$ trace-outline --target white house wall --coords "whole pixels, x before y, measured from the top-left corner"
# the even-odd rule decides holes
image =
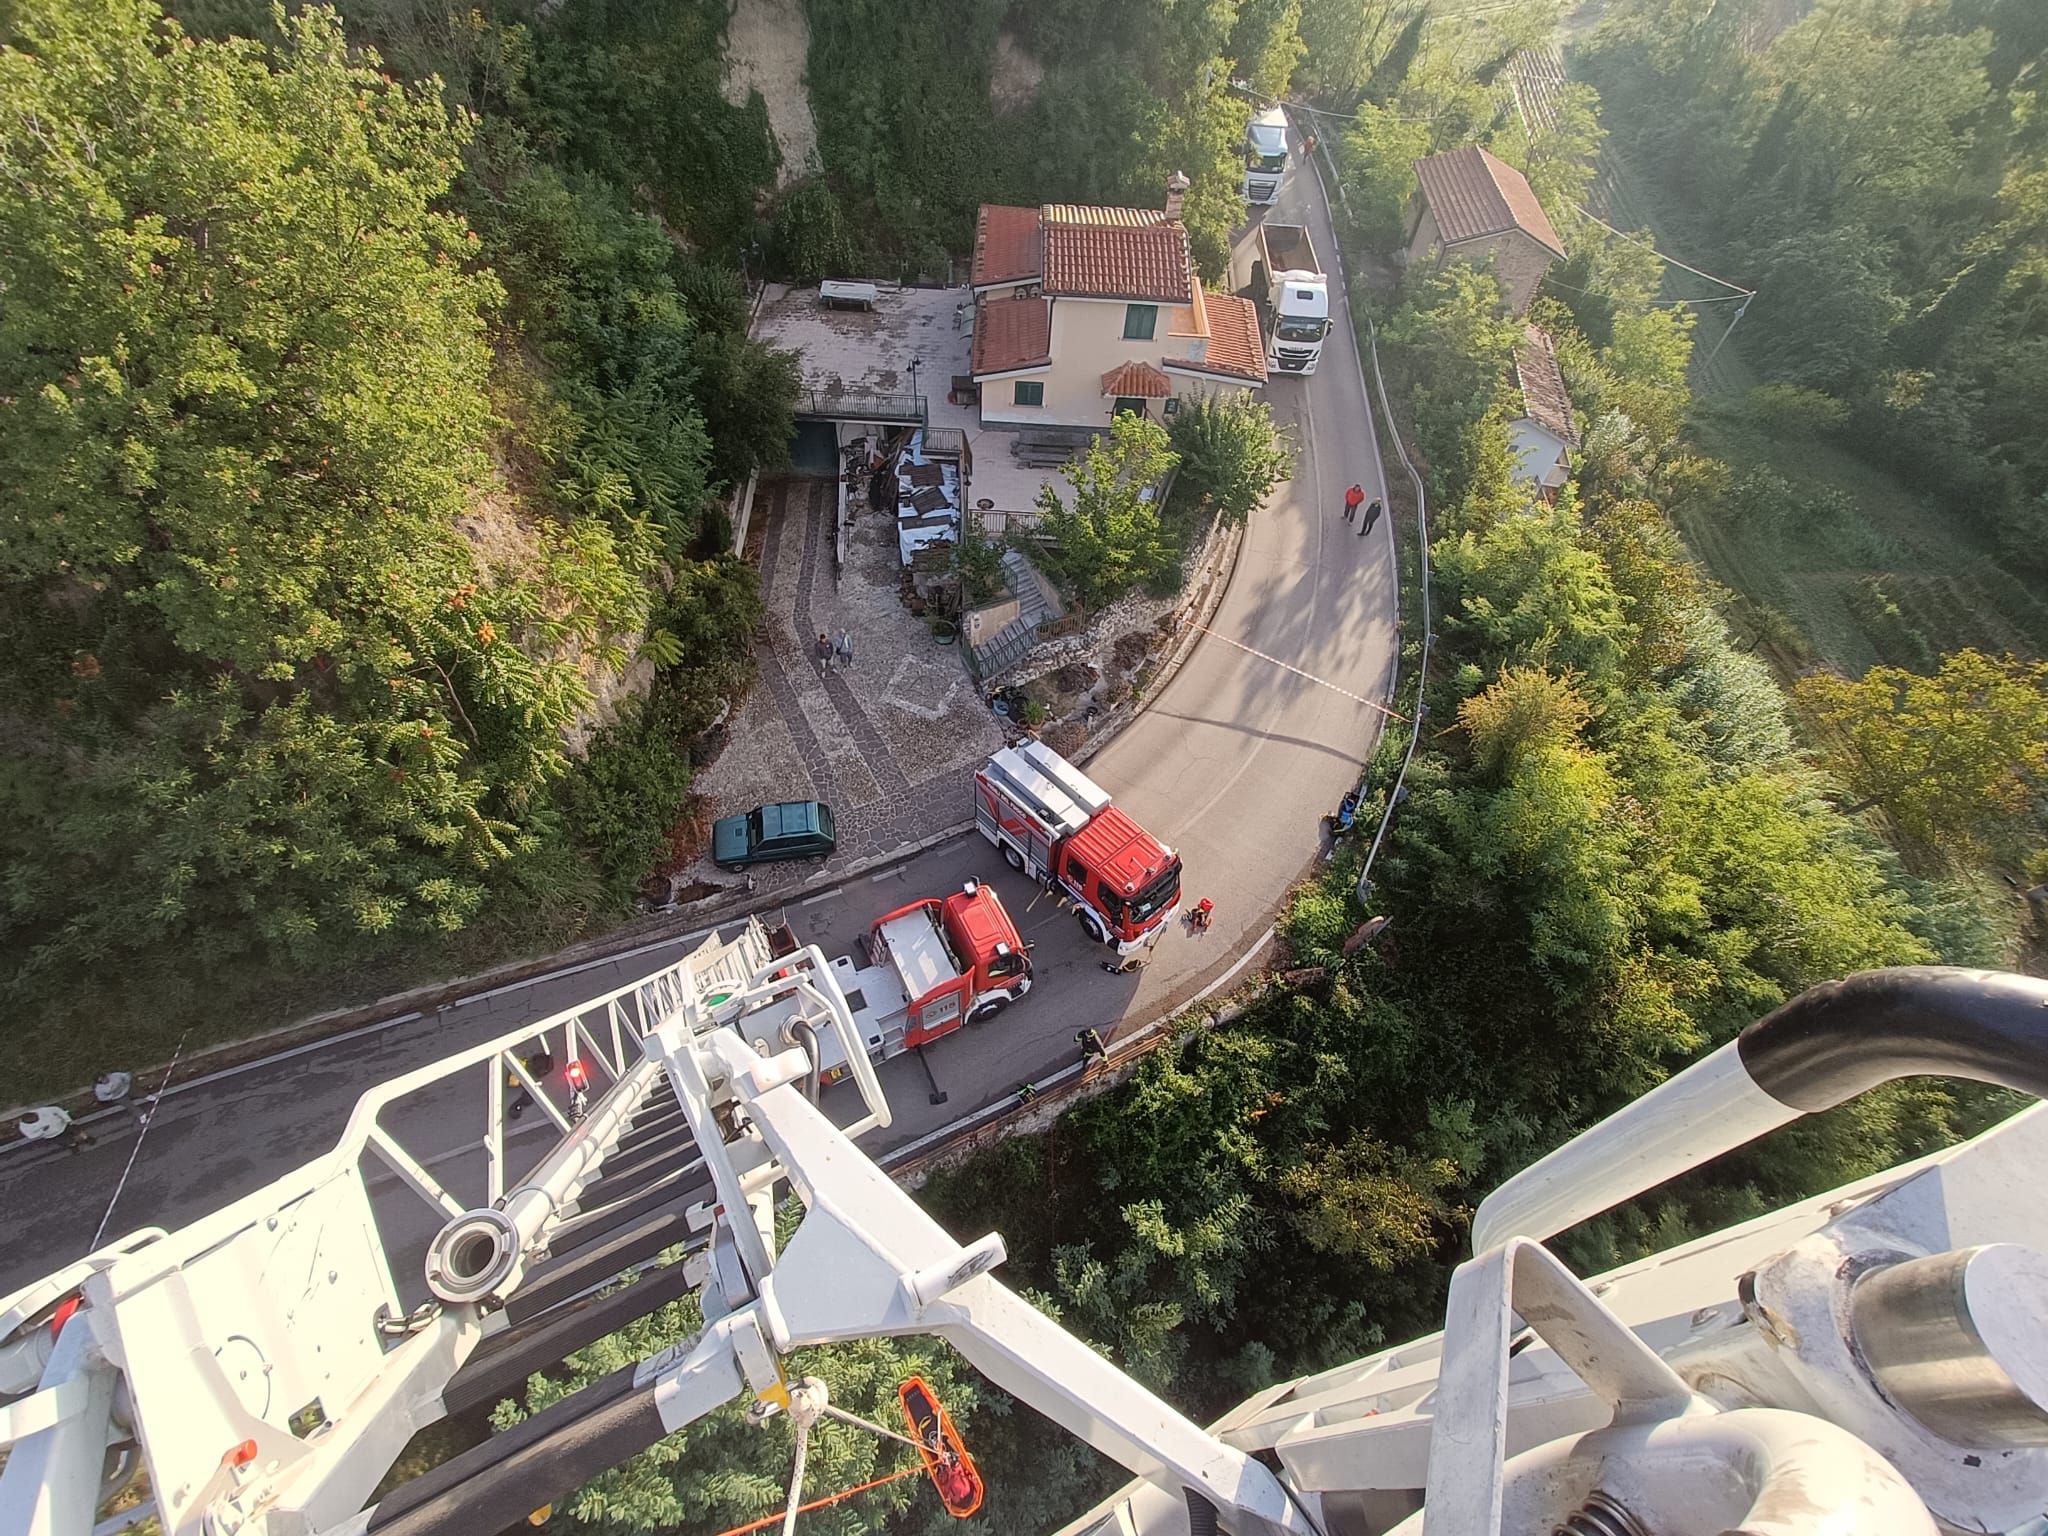
[[[1515,463],[1514,475],[1516,479],[1553,489],[1561,485],[1568,476],[1568,445],[1560,438],[1527,417],[1510,423],[1510,453]]]
[[[1052,301],[1050,366],[1014,377],[1044,382],[1044,403],[1041,407],[1015,406],[1012,376],[983,382],[981,418],[990,422],[1107,427],[1115,402],[1101,393],[1102,375],[1130,360],[1160,367],[1168,356],[1199,356],[1200,338],[1169,335],[1177,306],[1161,303],[1152,341],[1128,340],[1123,337],[1127,302],[1061,297]],[[1151,401],[1149,414],[1159,420],[1161,402]]]

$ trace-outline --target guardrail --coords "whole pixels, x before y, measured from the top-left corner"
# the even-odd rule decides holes
[[[794,415],[801,418],[856,422],[913,422],[921,426],[928,421],[926,398],[920,393],[893,393],[807,389],[799,392]]]

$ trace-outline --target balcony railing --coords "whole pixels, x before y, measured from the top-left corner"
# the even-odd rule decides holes
[[[831,391],[810,389],[800,391],[795,410],[796,417],[857,422],[912,422],[922,425],[928,420],[925,396],[921,394],[854,391]]]

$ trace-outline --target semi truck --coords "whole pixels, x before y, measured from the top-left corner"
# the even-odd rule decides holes
[[[1253,117],[1246,128],[1244,148],[1244,196],[1247,202],[1256,205],[1269,205],[1277,200],[1288,159],[1287,120],[1284,110],[1276,104]]]
[[[1181,860],[1115,804],[1108,792],[1041,741],[1029,740],[996,752],[976,774],[976,826],[1012,866],[1071,901],[1079,923],[1090,938],[1126,956],[1158,938],[1178,909],[1181,892]]]
[[[1330,302],[1327,282],[1305,226],[1267,221],[1258,224],[1251,294],[1259,309],[1269,372],[1314,374],[1330,324]]]
[[[711,1010],[777,974],[790,982],[789,990],[727,1021],[760,1049],[771,1052],[802,1045],[814,1057],[825,1083],[837,1082],[850,1068],[839,1034],[856,1035],[877,1063],[1001,1012],[1030,992],[1033,982],[1030,952],[995,890],[972,879],[951,895],[923,899],[895,909],[873,923],[857,953],[825,961],[849,1012],[834,1030],[816,1030],[820,994],[804,985],[806,973],[824,960],[820,951],[804,943],[787,921],[768,926],[756,918],[731,935],[711,935],[689,958],[699,1002]]]

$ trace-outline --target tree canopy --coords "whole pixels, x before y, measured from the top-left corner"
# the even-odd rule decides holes
[[[1875,667],[1857,681],[1821,672],[1800,681],[1797,696],[1818,720],[1827,757],[1855,793],[1882,808],[1904,836],[1938,846],[1980,847],[1989,831],[2024,815],[2048,781],[2048,665],[1988,657],[1968,649],[1944,657],[1937,674],[1925,677],[1899,668]]]

